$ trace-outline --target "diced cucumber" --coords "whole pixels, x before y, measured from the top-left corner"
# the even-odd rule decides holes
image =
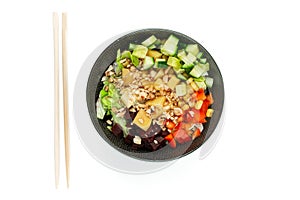
[[[164,44],[161,49],[161,51],[163,54],[172,56],[176,54],[178,47],[177,47],[179,40],[178,38],[173,35],[170,35],[169,37]]]
[[[197,78],[198,78],[203,74],[209,70],[209,63],[204,64],[200,64],[200,63],[196,65],[195,65],[193,69],[191,70],[189,74],[194,77]]]
[[[167,68],[168,66],[166,62],[158,62],[157,64],[157,68]]]
[[[186,54],[185,56],[181,56],[180,58],[184,63],[188,65],[192,65],[194,63],[190,62],[189,63],[189,59],[188,61]]]
[[[179,84],[181,85],[177,85],[176,88],[176,96],[179,96],[177,97],[181,96],[185,96],[187,92],[186,85],[187,84]]]
[[[155,60],[155,64],[157,65],[157,68],[167,68],[168,66],[166,59],[158,58]]]
[[[194,81],[199,88],[203,88],[205,90],[207,85],[206,85],[204,81]]]
[[[181,66],[180,60],[175,57],[170,56],[168,59],[167,63],[168,65],[173,67],[176,68],[180,68]]]
[[[196,56],[195,57],[192,53],[188,53],[187,56],[187,60],[188,58],[189,63],[186,64],[194,63],[197,59]]]
[[[202,76],[198,78],[194,78],[194,81],[200,82],[204,82],[205,80],[206,79]]]
[[[134,49],[132,54],[137,57],[140,58],[145,58],[146,55],[148,51],[148,48],[142,45],[137,45]]]
[[[208,72],[210,68],[209,63],[201,64],[199,62],[198,66],[199,65],[203,68],[205,72],[203,73],[207,73]]]
[[[190,68],[186,68],[184,69],[187,74],[191,73],[189,72],[194,68],[192,67]]]
[[[157,39],[153,34],[152,36],[151,36],[141,43],[143,45],[147,47],[148,47],[155,43]]]
[[[201,59],[203,55],[203,52],[199,52],[196,57],[199,59]]]
[[[213,78],[209,77],[206,77],[205,80],[205,82],[208,88],[211,88],[213,84]]]
[[[154,59],[152,57],[146,56],[143,63],[143,69],[146,70],[151,68],[154,64]]]
[[[161,45],[161,40],[159,39],[157,39],[154,44],[158,46]]]
[[[129,51],[123,51],[121,55],[121,59],[127,58],[131,59],[131,52]]]
[[[180,59],[188,66],[195,64],[193,63],[198,59],[191,53],[186,54],[184,50],[180,50],[177,55],[179,59]]]
[[[206,58],[202,58],[198,60],[200,61],[200,63],[204,64],[208,61],[207,60]]]
[[[180,74],[186,71],[184,70],[186,69],[178,68],[173,68],[173,70],[174,70],[176,74]]]
[[[156,46],[157,45],[153,44],[148,47],[148,48],[152,50],[152,49],[156,49]]]
[[[194,64],[184,64],[184,66],[183,64],[181,68],[185,69],[189,69],[194,67]]]
[[[138,66],[140,61],[139,60],[137,57],[131,54],[131,60],[134,66],[137,67]]]
[[[136,48],[137,44],[130,43],[129,46],[129,50],[134,50]]]
[[[178,51],[177,56],[180,60],[183,60],[184,57],[186,57],[186,53],[185,50],[182,49]]]
[[[188,46],[187,44],[186,50],[185,48],[186,52],[193,54],[194,56],[198,56],[197,55],[199,52],[199,48],[197,44],[189,44]]]
[[[179,73],[177,74],[177,78],[178,78],[182,80],[185,80],[186,82],[187,79],[183,74]]]

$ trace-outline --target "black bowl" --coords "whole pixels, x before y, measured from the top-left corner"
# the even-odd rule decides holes
[[[212,57],[204,47],[196,41],[185,35],[174,31],[163,29],[145,29],[132,32],[121,37],[113,42],[100,54],[93,67],[90,73],[87,85],[86,93],[86,97],[89,114],[94,126],[99,134],[106,142],[119,151],[131,157],[148,161],[167,161],[176,159],[186,155],[198,149],[213,133],[220,119],[224,102],[224,88],[222,76],[218,67]],[[172,34],[179,38],[181,42],[188,44],[198,44],[200,48],[210,65],[209,75],[214,79],[213,87],[209,90],[212,92],[214,99],[214,103],[212,107],[215,111],[212,117],[204,125],[204,129],[200,137],[199,137],[192,142],[177,146],[177,148],[173,149],[168,146],[165,147],[153,152],[149,152],[137,150],[133,150],[129,145],[124,142],[124,139],[118,139],[107,129],[105,120],[99,120],[96,116],[96,103],[100,91],[102,87],[101,79],[106,69],[115,61],[117,49],[127,50],[129,43],[135,43],[139,44],[150,36],[153,35],[161,39],[166,39],[171,34]]]

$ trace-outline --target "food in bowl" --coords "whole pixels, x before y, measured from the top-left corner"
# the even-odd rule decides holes
[[[101,79],[101,85],[103,85],[96,103],[97,118],[105,121],[110,132],[117,137],[124,140],[131,148],[136,150],[155,151],[163,147],[168,146],[175,149],[179,145],[191,142],[199,137],[208,118],[212,117],[214,110],[210,107],[213,103],[213,96],[210,90],[213,84],[213,80],[209,75],[209,63],[201,51],[197,44],[187,44],[181,43],[177,37],[171,34],[168,38],[158,39],[154,34],[140,44],[136,44],[130,43],[128,49],[123,51],[118,50],[115,62],[109,66]]]

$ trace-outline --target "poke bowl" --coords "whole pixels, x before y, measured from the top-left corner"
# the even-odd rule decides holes
[[[92,68],[88,79],[86,91],[86,100],[89,114],[92,122],[99,135],[110,145],[122,153],[133,158],[149,161],[167,161],[177,159],[198,149],[213,133],[221,117],[224,101],[224,87],[221,73],[215,61],[205,48],[195,40],[181,33],[164,29],[144,29],[131,32],[112,42],[99,56]]]

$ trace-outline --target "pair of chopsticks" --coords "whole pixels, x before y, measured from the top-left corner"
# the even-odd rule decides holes
[[[59,18],[58,13],[54,12],[53,15],[53,23],[54,45],[54,148],[55,170],[55,185],[57,189],[59,183],[60,151],[60,144],[59,140],[60,136],[59,111]],[[68,86],[67,63],[67,48],[66,44],[67,34],[66,36],[67,28],[67,14],[62,12],[62,69],[63,91],[64,128],[64,137],[65,153],[65,157],[66,175],[67,187],[69,187],[69,162],[70,158],[69,141],[69,122],[68,99]]]

